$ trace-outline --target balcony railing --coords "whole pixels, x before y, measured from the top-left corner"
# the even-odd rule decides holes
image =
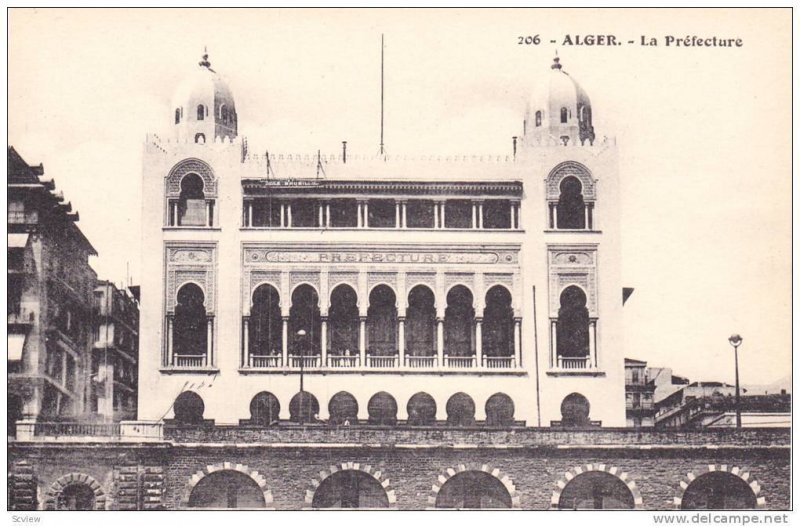
[[[497,357],[483,356],[484,367],[491,369],[511,368],[515,367],[515,360],[513,356],[505,357]]]
[[[449,356],[445,354],[444,357],[444,366],[448,368],[472,368],[476,366],[476,356]]]
[[[332,368],[355,368],[359,366],[360,356],[330,355],[327,358],[328,362],[328,366]]]
[[[437,366],[437,356],[408,356],[408,354],[405,358],[406,363],[405,366],[414,369],[420,369],[433,368]]]
[[[282,366],[282,356],[276,355],[249,355],[249,366],[255,368],[276,368]]]
[[[589,356],[581,357],[568,357],[558,356],[557,359],[557,364],[558,368],[566,370],[574,370],[589,369],[591,366],[591,362]]]
[[[34,426],[34,436],[111,436],[120,434],[120,423],[88,423],[66,422],[37,422]]]
[[[200,368],[208,365],[206,355],[177,355],[173,355],[173,361],[172,365],[176,367],[191,368]]]
[[[377,356],[369,355],[366,357],[367,365],[368,367],[377,368],[391,368],[399,366],[399,355]]]
[[[289,366],[291,367],[300,368],[301,366],[305,368],[315,368],[320,366],[320,356],[314,355],[307,356],[303,356],[289,355]]]

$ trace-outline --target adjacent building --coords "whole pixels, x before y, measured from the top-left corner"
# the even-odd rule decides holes
[[[8,228],[8,423],[24,418],[28,420],[52,420],[78,417],[86,411],[87,374],[91,361],[93,293],[97,276],[88,263],[89,256],[97,254],[77,225],[78,216],[61,192],[57,192],[53,180],[45,178],[42,165],[34,166],[28,164],[13,147],[9,147],[7,156]]]
[[[92,353],[90,402],[92,412],[105,420],[131,420],[136,419],[138,371],[138,330],[139,316],[138,303],[132,294],[108,281],[98,280],[94,293],[94,333]]]
[[[654,395],[656,388],[655,382],[648,376],[647,362],[633,359],[625,358],[625,388],[626,426],[631,427],[653,427],[655,423],[655,414]]]

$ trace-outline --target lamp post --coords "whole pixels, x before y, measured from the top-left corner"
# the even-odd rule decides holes
[[[733,334],[728,339],[729,343],[733,346],[735,354],[735,395],[736,417],[736,428],[742,428],[741,418],[740,397],[739,371],[738,364],[738,348],[744,339],[738,334]]]
[[[307,332],[303,329],[299,329],[296,334],[298,338],[299,355],[300,361],[300,389],[301,399],[303,398],[304,386],[304,355],[305,357],[304,348],[304,340]]]

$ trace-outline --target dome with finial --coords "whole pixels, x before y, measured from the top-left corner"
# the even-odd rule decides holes
[[[541,141],[554,139],[564,144],[593,142],[595,137],[592,121],[592,109],[589,97],[579,84],[564,70],[557,54],[553,60],[547,80],[543,85],[544,89],[535,96],[529,105],[526,114],[525,135]]]
[[[212,68],[206,50],[192,73],[178,86],[172,100],[173,121],[178,140],[204,143],[219,137],[232,139],[237,136],[238,122],[234,99],[228,85],[220,75]]]

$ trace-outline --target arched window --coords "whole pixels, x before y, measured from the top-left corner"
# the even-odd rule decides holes
[[[335,394],[331,399],[328,405],[329,417],[329,422],[334,425],[352,425],[358,423],[358,403],[353,395],[346,391],[342,391]]]
[[[472,398],[463,392],[459,392],[450,397],[446,405],[447,421],[448,425],[455,426],[469,426],[475,424],[475,404]]]
[[[276,425],[279,421],[280,405],[279,401],[275,395],[269,392],[260,392],[252,398],[250,405],[251,423],[256,425],[265,426]]]
[[[396,297],[394,291],[386,285],[378,285],[370,292],[367,320],[368,351],[370,356],[393,356],[397,354],[397,318]]]
[[[359,470],[343,470],[333,473],[322,481],[314,493],[312,504],[312,508],[387,508],[389,504],[388,496],[380,482],[370,475]]]
[[[258,365],[259,358],[251,358],[258,356],[274,356],[276,361],[282,350],[282,323],[279,292],[270,284],[262,284],[254,291],[248,326],[248,341],[250,361],[251,366]]]
[[[176,124],[180,123],[181,113],[181,112],[180,108],[176,108],[175,111],[175,124]]]
[[[413,357],[431,357],[436,355],[435,341],[436,335],[436,321],[435,298],[431,289],[423,285],[417,285],[410,292],[408,298],[408,307],[406,313],[406,325],[405,329],[406,345],[406,355]]]
[[[197,120],[199,121],[204,120],[205,114],[205,106],[201,104],[197,106]]]
[[[368,403],[369,424],[378,425],[395,425],[397,422],[397,401],[389,394],[382,391],[372,396]]]
[[[354,356],[358,354],[359,324],[359,313],[357,303],[357,295],[351,286],[342,284],[337,286],[331,294],[331,305],[329,311],[330,348],[333,355],[342,356]]]
[[[297,287],[292,294],[292,304],[290,310],[289,328],[290,351],[293,356],[320,356],[320,340],[321,324],[318,293],[311,285],[303,284]],[[305,330],[306,336],[297,335],[299,330]]]
[[[220,117],[222,121],[224,124],[228,124],[229,118],[229,111],[226,105],[223,104],[220,109]]]
[[[203,422],[204,403],[201,397],[197,394],[191,391],[187,391],[180,394],[176,399],[173,405],[174,417],[177,422],[184,424],[198,424]]]
[[[592,425],[589,418],[590,410],[590,405],[588,400],[582,395],[578,393],[572,393],[564,398],[560,407],[562,419],[561,423],[562,427],[586,427]]]
[[[586,205],[582,193],[582,186],[580,181],[574,177],[570,176],[564,178],[560,184],[560,191],[559,200],[557,206],[557,228],[562,229],[582,229],[586,228]]]
[[[444,330],[444,353],[451,357],[466,357],[474,355],[473,346],[474,313],[472,293],[465,286],[457,285],[447,293],[447,307],[445,311]]]
[[[206,139],[204,134],[202,133],[197,133],[195,136],[195,143],[201,144],[205,144]]]
[[[568,111],[566,107],[562,107],[560,111],[560,121],[562,124],[568,122]]]
[[[211,473],[200,480],[191,492],[188,505],[191,508],[233,509],[240,508],[264,508],[266,505],[263,492],[257,483],[249,476],[238,471],[230,470],[222,470]]]
[[[496,393],[488,399],[485,406],[486,418],[486,424],[490,426],[508,426],[513,424],[514,420],[514,414],[515,408],[512,399],[507,395],[503,393]]]
[[[619,478],[603,471],[587,471],[576,476],[567,483],[560,496],[558,504],[559,509],[576,510],[606,509],[611,510],[633,509],[635,504],[633,495],[627,485]]]
[[[177,304],[175,308],[173,331],[173,344],[174,348],[173,365],[201,366],[207,364],[203,361],[198,363],[196,357],[207,357],[208,344],[207,339],[207,318],[203,292],[197,284],[187,283],[180,288],[177,295]]]
[[[483,315],[482,338],[482,349],[485,357],[508,357],[514,355],[514,323],[511,293],[504,287],[497,284],[486,293],[486,305]]]
[[[207,207],[204,192],[204,186],[202,178],[198,174],[190,173],[183,177],[181,181],[181,190],[179,198],[178,208],[179,220],[178,225],[183,226],[206,226],[206,221]]]
[[[757,504],[757,498],[751,487],[742,478],[727,472],[715,471],[701,475],[692,481],[687,488],[681,500],[681,509],[688,510],[697,509],[720,510],[755,509]]]
[[[290,415],[290,421],[297,423],[311,423],[318,421],[319,407],[319,403],[314,395],[306,391],[301,391],[292,398],[289,405]]]
[[[556,340],[557,344],[556,349],[560,368],[588,368],[590,358],[589,353],[589,315],[586,296],[582,289],[573,285],[566,288],[561,294],[558,315]]]
[[[434,398],[426,392],[420,392],[412,396],[409,400],[407,406],[408,417],[407,422],[410,425],[433,425],[436,421],[436,413],[437,407]]]
[[[439,508],[462,509],[512,508],[512,497],[502,482],[490,474],[482,471],[463,471],[454,475],[443,484],[436,497],[435,506]]]
[[[535,116],[535,125],[536,127],[540,127],[542,124],[542,112],[540,111],[536,111]]]
[[[73,482],[66,486],[59,494],[57,498],[57,504],[56,509],[60,511],[87,511],[95,509],[95,492],[89,485],[77,482]]]

